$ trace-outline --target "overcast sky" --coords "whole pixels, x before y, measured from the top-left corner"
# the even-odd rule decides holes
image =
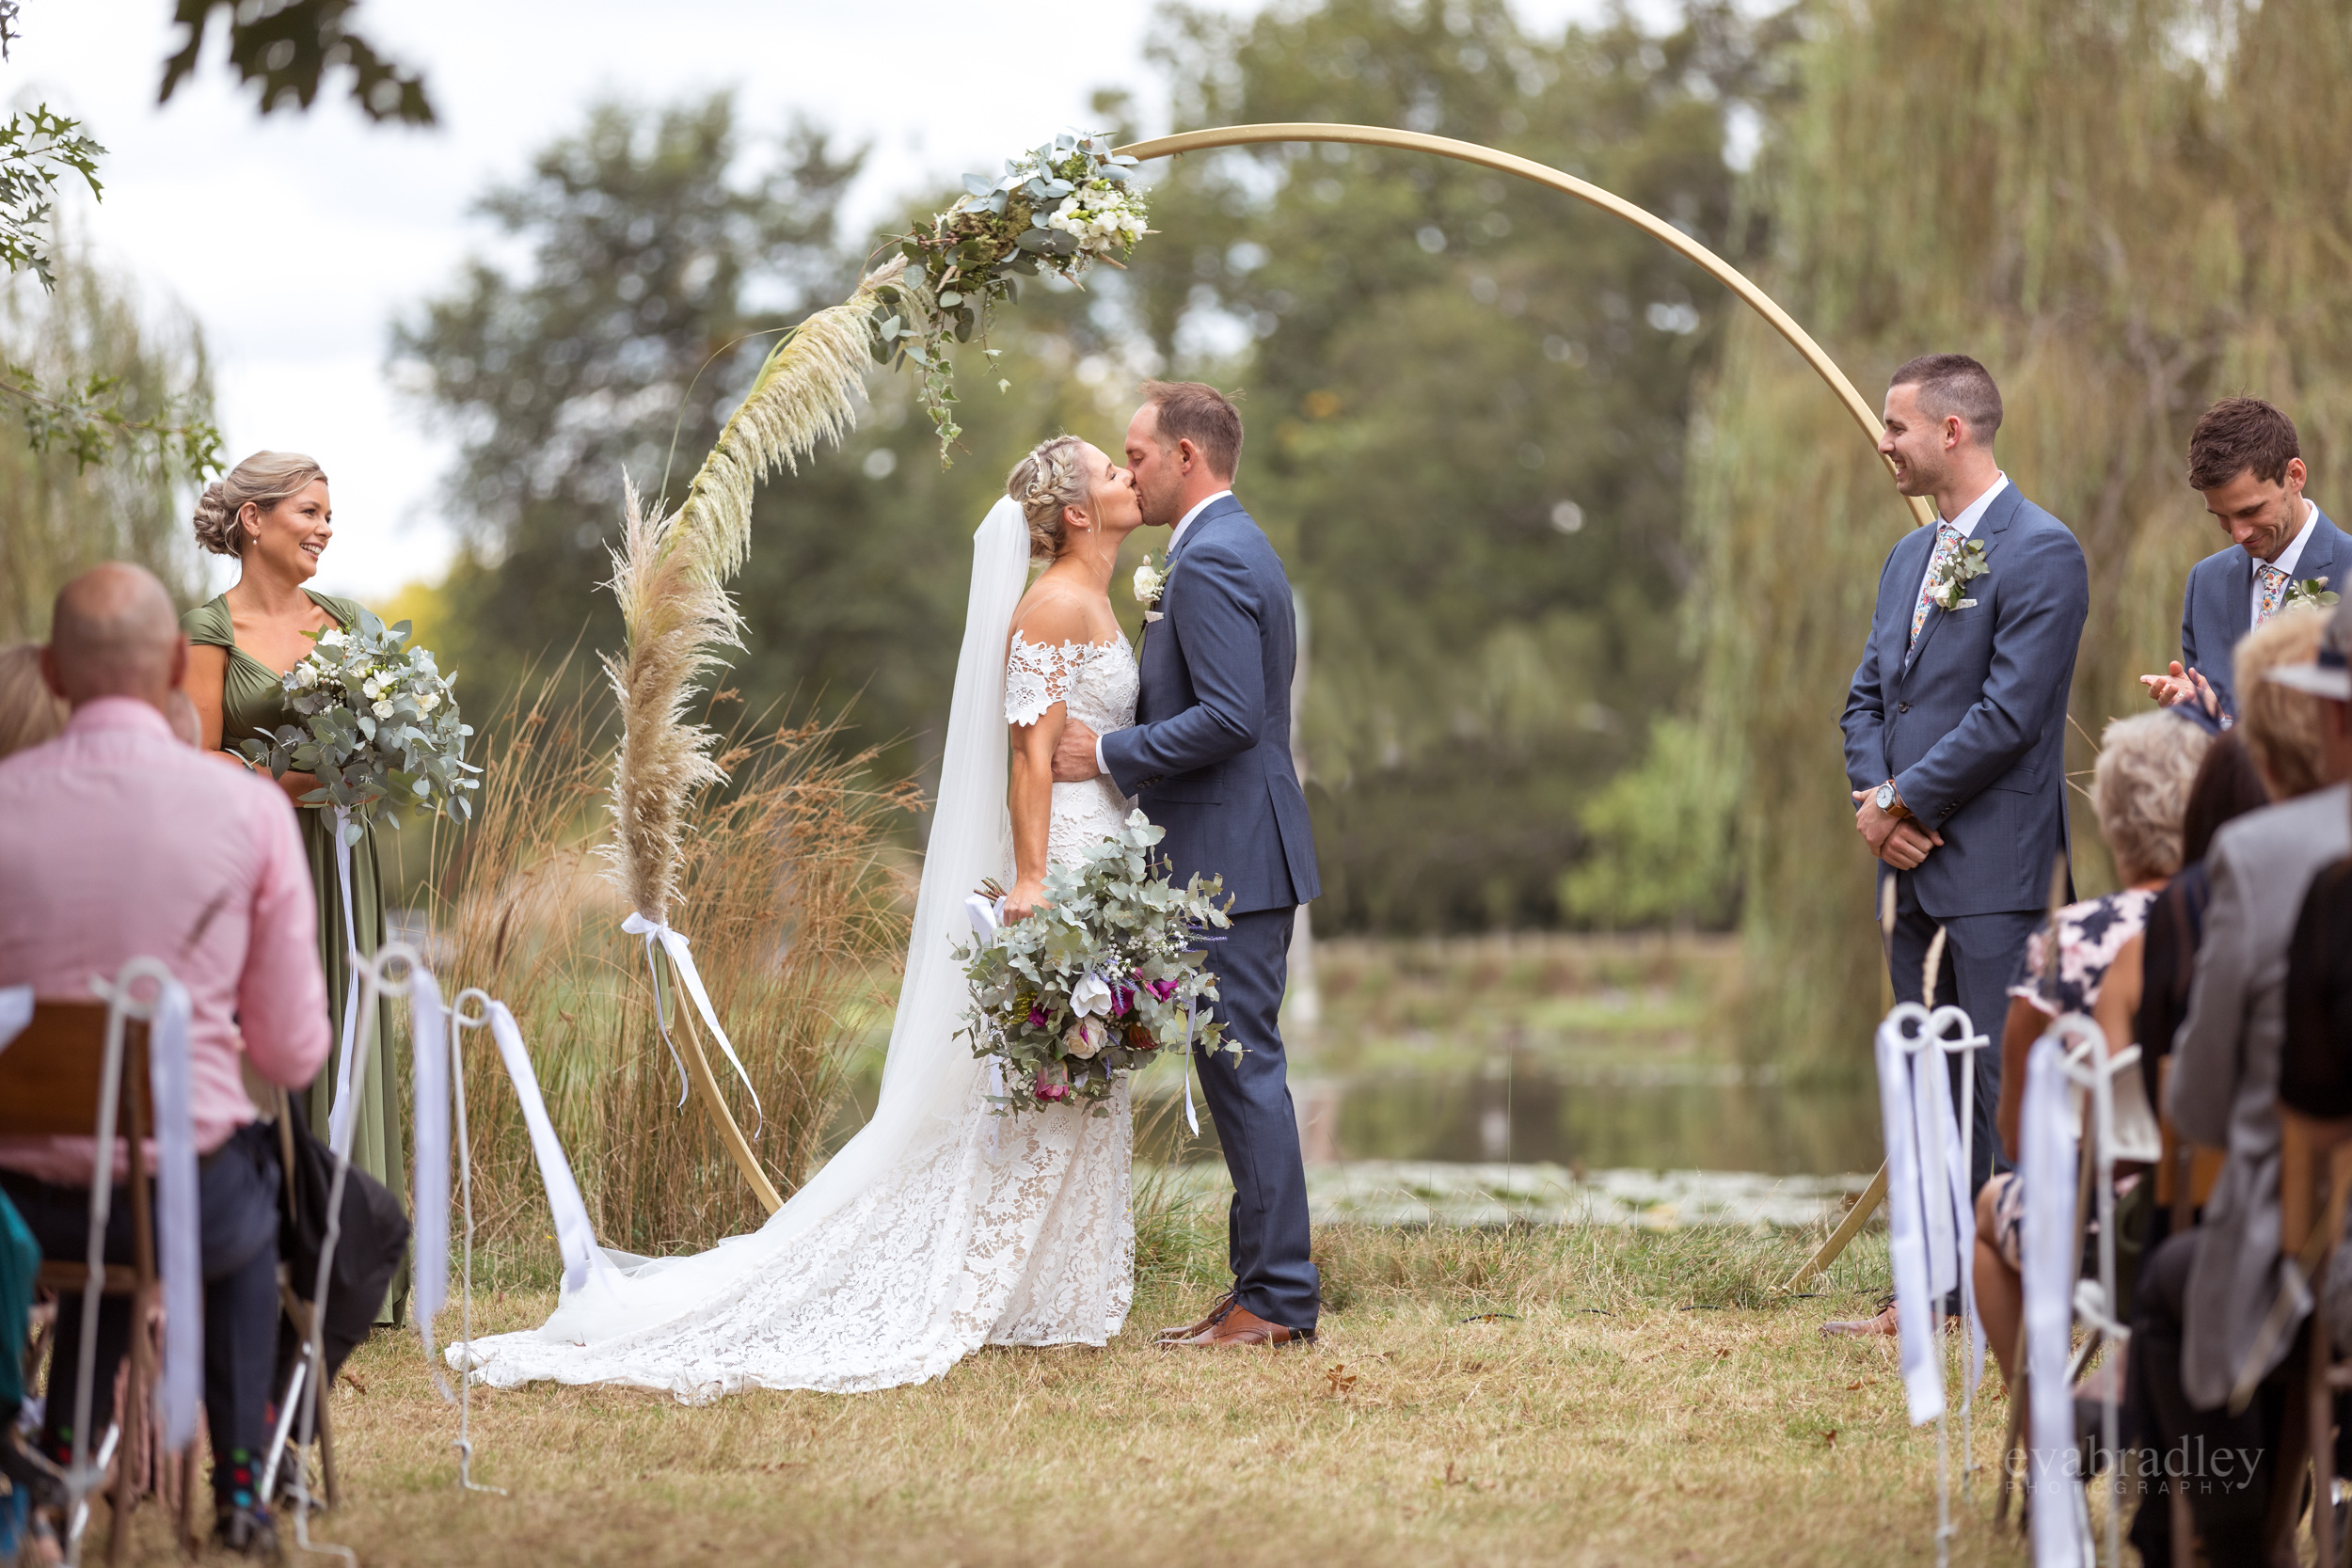
[[[797,111],[874,144],[854,210],[879,216],[895,194],[981,166],[1083,119],[1090,92],[1114,84],[1137,92],[1149,131],[1165,128],[1165,105],[1142,53],[1152,0],[1090,0],[1087,5],[813,0],[374,0],[358,10],[362,30],[400,61],[423,67],[441,123],[428,132],[368,125],[337,88],[310,114],[259,118],[228,73],[218,26],[199,76],[159,109],[152,98],[175,35],[168,0],[24,0],[20,40],[4,72],[11,98],[79,116],[106,149],[104,201],[75,219],[103,264],[135,277],[150,300],[176,299],[203,325],[214,358],[228,458],[262,447],[309,451],[331,473],[339,531],[318,585],[381,602],[410,579],[437,578],[453,547],[434,493],[452,449],[392,398],[382,372],[389,323],[397,312],[440,289],[489,233],[467,210],[485,184],[516,177],[535,149],[573,128],[590,99],[615,92],[649,103],[734,86],[750,133],[772,132]],[[1520,0],[1520,15],[1545,28],[1598,12],[1595,0]],[[215,561],[215,590],[233,580],[233,562]]]

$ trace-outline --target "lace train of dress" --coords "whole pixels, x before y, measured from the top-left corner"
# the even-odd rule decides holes
[[[449,1348],[452,1365],[503,1387],[537,1380],[663,1388],[692,1403],[748,1387],[864,1391],[930,1380],[982,1345],[1102,1345],[1121,1328],[1133,1293],[1132,1114],[1124,1082],[1104,1107],[1049,1106],[1004,1117],[990,1112],[988,1077],[975,1072],[956,1115],[937,1115],[882,1174],[842,1196],[818,1177],[756,1232],[728,1239],[706,1253],[594,1272],[538,1331],[489,1337]],[[1136,669],[1123,643],[1040,647],[1014,637],[1006,675],[1005,718],[1026,724],[1057,701],[1102,733],[1133,721]],[[1055,786],[1048,854],[1062,863],[1118,829],[1129,805],[1105,780]],[[957,986],[960,1010],[961,972],[949,964],[924,983]],[[1009,834],[999,860],[1009,870]]]

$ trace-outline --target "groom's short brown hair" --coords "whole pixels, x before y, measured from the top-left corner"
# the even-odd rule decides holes
[[[1202,383],[1146,381],[1142,388],[1145,403],[1158,407],[1157,432],[1162,447],[1172,447],[1178,440],[1191,440],[1213,473],[1229,480],[1235,474],[1243,440],[1243,420],[1228,396]]]

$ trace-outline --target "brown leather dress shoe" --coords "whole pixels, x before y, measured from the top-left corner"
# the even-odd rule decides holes
[[[1252,1346],[1279,1346],[1312,1342],[1314,1336],[1312,1330],[1296,1330],[1272,1323],[1234,1304],[1206,1331],[1188,1338],[1162,1341],[1163,1347],[1214,1349]]]
[[[1233,1292],[1230,1291],[1216,1299],[1201,1318],[1186,1325],[1164,1328],[1157,1332],[1156,1338],[1162,1342],[1186,1338],[1206,1333],[1217,1323],[1232,1307],[1234,1300]]]

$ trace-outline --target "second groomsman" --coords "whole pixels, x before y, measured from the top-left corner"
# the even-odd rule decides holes
[[[2180,658],[2166,674],[2139,677],[2156,702],[2169,706],[2194,700],[2215,718],[2235,718],[2231,658],[2238,640],[2307,591],[2332,591],[2352,562],[2352,540],[2302,494],[2308,478],[2296,426],[2284,412],[2259,399],[2244,397],[2217,402],[2197,420],[2188,448],[2188,482],[2232,543],[2191,569],[2184,596]]]

